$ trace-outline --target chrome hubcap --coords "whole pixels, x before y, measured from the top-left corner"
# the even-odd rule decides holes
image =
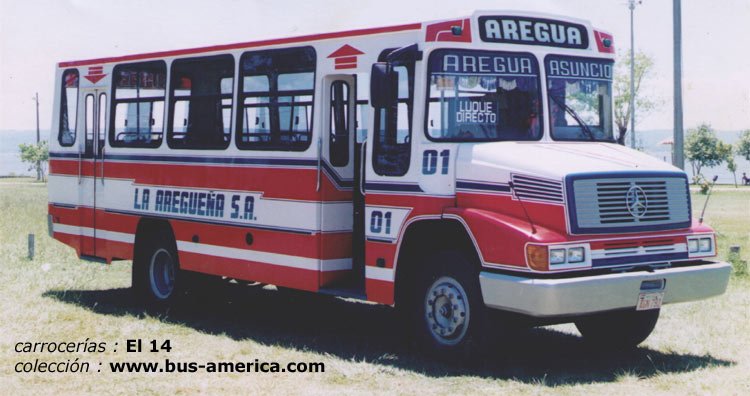
[[[454,345],[460,342],[465,335],[469,321],[469,306],[464,289],[455,279],[448,277],[440,277],[429,289],[425,299],[425,317],[430,334],[440,343],[446,345]]]
[[[149,277],[151,288],[155,296],[161,299],[165,299],[169,297],[174,290],[175,278],[175,272],[174,263],[172,257],[168,251],[164,249],[159,249],[152,255],[149,268]]]

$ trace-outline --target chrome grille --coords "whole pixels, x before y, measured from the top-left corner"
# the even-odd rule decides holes
[[[623,177],[621,178],[592,178],[573,180],[575,214],[575,221],[578,228],[594,232],[605,232],[609,228],[626,228],[633,227],[646,228],[656,226],[660,229],[681,228],[690,224],[690,205],[686,177]]]

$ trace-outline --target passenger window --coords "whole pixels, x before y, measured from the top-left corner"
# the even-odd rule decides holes
[[[78,100],[79,74],[77,69],[68,69],[63,72],[60,105],[60,115],[58,140],[61,146],[71,146],[75,143],[76,133],[77,106]]]
[[[373,144],[373,168],[378,175],[389,176],[401,176],[407,173],[409,167],[411,144],[411,123],[413,111],[413,77],[414,63],[395,64],[393,70],[398,74],[398,104],[392,108],[375,108],[375,140]],[[381,55],[381,59],[391,51],[386,50]]]
[[[168,126],[168,145],[172,148],[197,149],[223,149],[229,146],[231,131],[231,115],[233,98],[234,74],[234,58],[230,54],[217,56],[175,60],[171,66],[170,103],[170,114]]]
[[[163,126],[166,73],[166,64],[162,61],[154,61],[116,66],[113,73],[114,83],[112,102],[112,114],[110,122],[110,145],[116,147],[158,147],[161,143],[163,135]]]
[[[247,52],[243,54],[240,61],[241,69],[238,123],[236,144],[241,149],[304,151],[311,143],[316,57],[313,47],[303,47],[274,50]]]
[[[334,81],[331,85],[330,121],[329,156],[332,165],[337,167],[346,166],[349,161],[349,126],[348,122],[349,112],[349,84],[343,81]]]

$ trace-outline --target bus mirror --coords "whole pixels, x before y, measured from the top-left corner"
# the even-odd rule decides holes
[[[378,62],[373,64],[371,76],[370,95],[371,103],[374,108],[384,108],[393,106],[396,103],[398,94],[398,73],[394,72],[392,65],[388,63]]]

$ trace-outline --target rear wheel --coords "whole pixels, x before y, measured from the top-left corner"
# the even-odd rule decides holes
[[[654,329],[661,310],[637,311],[633,310],[609,312],[589,316],[578,320],[574,323],[587,343],[598,348],[611,349],[629,349],[634,348],[648,337]]]
[[[160,233],[158,235],[152,234],[143,239],[144,246],[138,250],[133,265],[133,289],[137,296],[150,304],[161,305],[173,302],[185,291],[186,275],[180,269],[174,241]]]
[[[406,312],[411,322],[415,341],[424,351],[442,358],[456,358],[465,357],[476,352],[483,339],[486,310],[481,297],[478,274],[475,266],[461,251],[442,251],[431,256],[423,264],[417,277],[415,293],[411,297]]]

